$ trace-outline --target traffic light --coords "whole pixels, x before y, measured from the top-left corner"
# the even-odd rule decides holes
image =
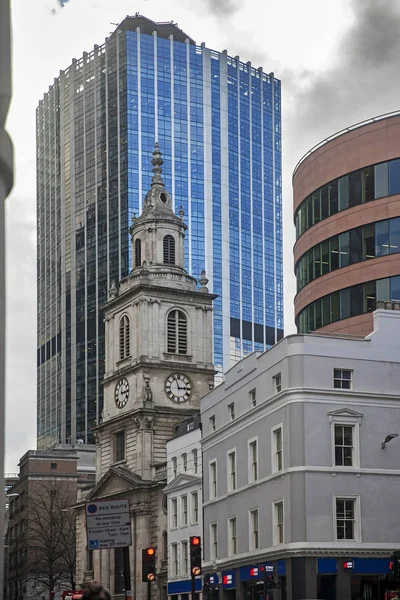
[[[149,547],[142,550],[142,582],[150,582],[155,580],[156,574],[155,561],[156,555],[154,547]]]
[[[198,536],[192,536],[190,539],[190,557],[191,573],[192,577],[198,576],[202,574],[201,563],[201,538]]]

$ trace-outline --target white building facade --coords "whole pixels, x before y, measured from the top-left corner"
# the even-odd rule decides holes
[[[400,526],[398,516],[400,493],[400,437],[384,444],[389,434],[400,434],[400,357],[399,353],[400,321],[400,303],[386,303],[374,312],[374,332],[366,338],[315,334],[288,336],[262,355],[255,353],[245,358],[227,373],[225,382],[202,398],[201,408],[204,475],[204,543],[205,571],[220,572],[223,598],[254,598],[263,593],[263,573],[271,574],[282,584],[272,597],[281,599],[322,598],[329,600],[350,600],[383,598],[391,553],[400,548]]]
[[[182,422],[177,428],[176,435],[167,445],[167,478],[168,484],[165,490],[167,495],[168,517],[167,535],[168,543],[168,595],[177,600],[188,600],[191,589],[190,558],[190,537],[195,536],[202,536],[202,464],[200,419],[198,415]],[[196,592],[201,592],[201,579],[196,577]]]

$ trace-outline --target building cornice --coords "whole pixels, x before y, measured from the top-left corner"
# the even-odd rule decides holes
[[[341,557],[345,558],[354,557],[379,557],[386,558],[390,557],[394,550],[400,550],[400,543],[390,544],[362,544],[349,542],[348,545],[335,542],[313,543],[300,543],[286,544],[282,546],[269,548],[242,554],[227,558],[204,562],[203,566],[205,570],[223,570],[252,565],[261,563],[267,561],[292,558],[298,556],[319,557]]]
[[[357,406],[366,406],[398,409],[400,406],[398,394],[385,394],[351,390],[334,390],[307,388],[290,388],[260,403],[255,407],[236,417],[234,421],[228,422],[216,431],[204,436],[202,440],[203,450],[207,450],[217,444],[227,439],[238,432],[257,422],[262,418],[269,415],[290,404],[302,403],[335,404],[344,409],[356,400]],[[228,401],[228,397],[224,397],[224,401]],[[212,411],[208,407],[206,412]]]

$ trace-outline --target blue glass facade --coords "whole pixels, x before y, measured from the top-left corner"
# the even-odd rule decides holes
[[[266,349],[283,336],[281,148],[281,116],[280,81],[228,55],[197,45],[172,23],[154,23],[140,16],[126,18],[102,46],[98,46],[68,67],[40,101],[37,112],[38,246],[38,448],[44,448],[56,442],[92,441],[90,430],[100,417],[103,403],[102,379],[104,374],[104,325],[101,310],[113,280],[118,281],[130,272],[132,261],[128,230],[133,215],[140,213],[143,199],[151,184],[151,157],[156,140],[164,156],[163,178],[178,211],[182,205],[188,227],[185,243],[186,269],[197,279],[205,268],[211,291],[218,295],[214,308],[214,365],[221,374],[246,353]]]
[[[205,267],[212,291],[218,295],[214,308],[214,363],[221,372],[245,354],[254,350],[264,350],[281,337],[283,328],[281,150],[280,81],[224,53],[219,53],[193,43],[159,36],[156,27],[153,34],[144,33],[139,29],[126,31],[128,166],[128,203],[130,215],[140,212],[143,195],[150,185],[149,165],[154,144],[157,140],[164,155],[164,179],[166,187],[171,190],[176,209],[183,207],[188,228],[186,240],[186,269],[197,278]]]

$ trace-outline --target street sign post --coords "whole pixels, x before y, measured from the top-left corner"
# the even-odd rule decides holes
[[[86,516],[87,538],[88,550],[116,548],[123,548],[124,554],[125,596],[127,600],[132,598],[130,578],[129,547],[132,543],[130,521],[129,500],[127,499],[105,501],[107,500],[88,502],[86,504]]]

